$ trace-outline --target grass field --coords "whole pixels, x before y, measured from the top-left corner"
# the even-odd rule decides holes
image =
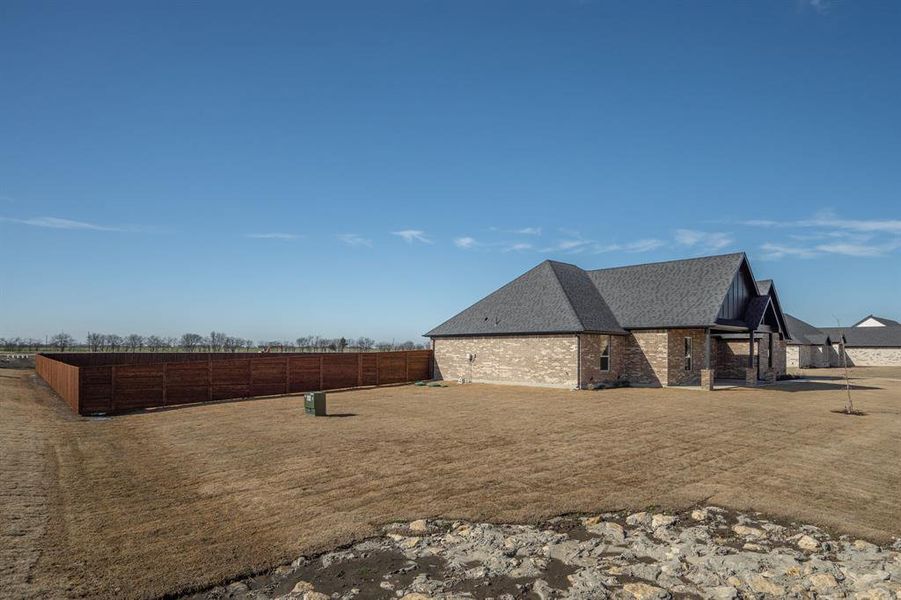
[[[901,370],[855,370],[854,402],[867,416],[850,418],[830,411],[844,407],[845,390],[835,371],[810,371],[822,381],[784,384],[753,390],[624,389],[588,392],[476,385],[435,388],[404,386],[335,393],[329,395],[330,418],[304,417],[299,397],[283,397],[151,411],[102,420],[75,417],[29,370],[0,370],[0,515],[0,597],[153,597],[212,584],[373,534],[379,525],[395,520],[437,516],[500,521],[533,521],[560,513],[659,507],[679,510],[701,502],[763,512],[775,518],[797,519],[882,542],[901,534]]]

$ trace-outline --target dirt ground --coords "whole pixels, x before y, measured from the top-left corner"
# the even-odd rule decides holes
[[[426,517],[507,522],[534,522],[554,515],[658,507],[677,511],[703,502],[762,512],[778,519],[796,519],[883,543],[901,534],[901,369],[854,369],[854,400],[867,415],[853,418],[831,412],[844,406],[845,389],[837,371],[819,369],[805,373],[821,379],[809,383],[787,382],[755,390],[625,389],[580,392],[503,386],[391,387],[329,394],[329,418],[304,417],[300,397],[284,397],[157,410],[105,419],[76,418],[30,370],[1,369],[0,378],[0,597],[153,597],[198,589],[282,564],[294,558],[372,535],[382,523]]]

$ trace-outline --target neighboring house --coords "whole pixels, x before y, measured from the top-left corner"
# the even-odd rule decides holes
[[[831,338],[834,350],[832,354],[832,366],[842,366],[840,343],[843,335],[848,366],[901,366],[901,325],[887,325],[883,326],[855,326],[846,328],[830,327],[819,328]]]
[[[582,387],[623,378],[636,385],[664,386],[691,385],[711,388],[714,376],[742,379],[750,383],[773,378],[785,371],[785,321],[773,283],[755,281],[745,253],[732,254],[587,271],[571,264],[546,260],[424,335],[432,338],[436,377],[450,380],[569,387]]]
[[[808,368],[829,367],[831,363],[831,356],[833,352],[832,340],[828,334],[808,323],[797,318],[790,314],[786,313],[785,318],[788,331],[788,336],[786,352],[786,363],[788,367]]]
[[[874,327],[897,326],[901,326],[901,322],[883,317],[879,317],[872,314],[851,326],[854,327]]]

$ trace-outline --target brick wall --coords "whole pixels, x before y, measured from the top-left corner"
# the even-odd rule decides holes
[[[671,329],[667,331],[668,339],[668,370],[667,385],[700,385],[701,379],[700,373],[705,364],[705,331],[701,329]],[[684,341],[687,336],[692,339],[692,358],[689,371],[686,367]]]
[[[435,377],[439,379],[454,380],[464,377],[468,381],[488,383],[501,383],[563,387],[575,387],[577,376],[577,335],[534,335],[530,336],[489,336],[454,338],[435,338],[434,343]],[[476,355],[471,367],[467,357],[471,353]]]
[[[582,334],[580,338],[581,360],[581,384],[584,388],[596,383],[615,380],[622,375],[628,378],[628,373],[624,372],[626,360],[625,354],[626,342],[626,336],[613,336]],[[602,341],[609,340],[610,348],[610,367],[608,371],[600,371],[600,356]]]
[[[715,353],[716,359],[716,376],[722,378],[741,379],[745,379],[745,371],[749,365],[748,360],[749,344],[747,339],[714,339],[716,349]]]
[[[631,383],[642,385],[665,386],[668,380],[668,338],[666,330],[654,330],[634,331],[625,338],[624,351],[625,358],[624,373]]]

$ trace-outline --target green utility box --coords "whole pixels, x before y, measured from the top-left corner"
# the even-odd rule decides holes
[[[326,416],[326,392],[317,391],[305,393],[304,402],[305,413],[309,415],[320,416]]]

